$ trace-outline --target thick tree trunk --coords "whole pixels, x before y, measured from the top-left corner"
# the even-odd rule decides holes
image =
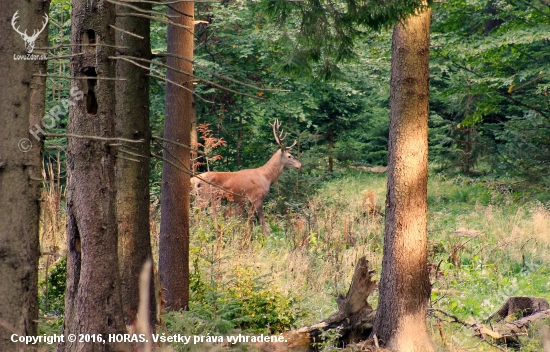
[[[124,60],[117,60],[116,76],[126,81],[116,81],[116,136],[129,139],[143,139],[145,143],[132,145],[130,152],[139,154],[138,162],[127,159],[118,159],[116,165],[117,218],[118,224],[118,246],[123,307],[126,325],[134,325],[139,303],[139,275],[146,260],[152,257],[149,216],[150,199],[149,186],[150,127],[149,122],[149,86],[148,71]],[[151,60],[150,41],[150,19],[138,17],[117,17],[116,27],[143,37],[142,39],[116,30],[116,45],[127,49],[121,49],[123,55]],[[150,305],[149,320],[151,327],[155,327],[156,313],[154,283],[151,279],[149,299]],[[151,4],[135,4],[145,10],[151,10]],[[116,12],[125,12],[129,8],[120,5]],[[148,64],[141,61],[139,65],[148,66]],[[124,146],[120,151],[129,150]],[[136,156],[128,155],[132,160]]]
[[[431,11],[427,10],[395,26],[393,36],[390,111],[389,160],[384,249],[380,287],[380,298],[373,333],[383,345],[394,351],[431,351],[435,349],[426,328],[426,311],[431,289],[427,267],[427,182],[428,136],[429,64],[429,32]]]
[[[46,73],[46,61],[30,60],[15,60],[13,55],[26,55],[25,43],[21,37],[11,26],[11,20],[18,11],[17,25],[22,32],[30,32],[41,27],[49,10],[49,1],[32,1],[28,2],[6,1],[0,2],[0,12],[5,18],[0,23],[0,28],[3,38],[0,47],[0,75],[3,79],[0,89],[0,153],[0,202],[4,207],[0,215],[0,288],[0,351],[19,351],[23,346],[12,342],[10,338],[13,333],[23,336],[37,336],[38,302],[37,293],[39,246],[39,205],[41,177],[41,140],[36,140],[28,130],[36,131],[35,124],[42,128],[40,121],[44,115],[45,77],[33,77],[33,73]],[[35,47],[44,46],[47,42],[47,26],[35,42]],[[39,50],[34,48],[33,55],[44,54]]]
[[[190,179],[189,175],[180,171],[168,163],[164,163],[162,176],[161,221],[159,244],[159,272],[162,286],[164,290],[165,307],[169,310],[187,309],[189,297],[189,223]],[[190,145],[190,133],[193,98],[192,94],[193,86],[191,77],[167,69],[167,79],[186,86],[190,90],[185,90],[169,83],[166,86],[166,97],[164,137],[186,145]],[[172,9],[168,10],[171,19],[179,22],[188,27],[187,29],[168,25],[168,53],[179,55],[192,60],[193,54],[194,2],[182,2],[171,6],[186,15],[180,15]],[[163,157],[183,167],[189,168],[190,163],[190,154],[188,150],[168,143],[164,143],[165,152]],[[192,74],[193,70],[192,64],[184,60],[174,57],[168,57],[167,65]]]
[[[112,141],[83,138],[68,138],[67,157],[68,186],[67,199],[68,224],[67,229],[68,251],[64,327],[65,343],[58,345],[58,351],[117,351],[124,348],[108,341],[108,334],[125,332],[120,291],[120,280],[118,268],[118,247],[115,199],[115,148]],[[115,24],[115,6],[107,1],[72,0],[72,32],[73,54],[81,54],[71,58],[71,75],[92,78],[72,80],[72,91],[82,90],[86,98],[77,102],[70,109],[68,132],[72,134],[113,138],[115,134],[115,81],[100,78],[113,78],[115,74],[115,62],[107,57],[114,56],[115,33],[111,26]],[[66,338],[70,334],[101,334],[107,342],[71,342]]]

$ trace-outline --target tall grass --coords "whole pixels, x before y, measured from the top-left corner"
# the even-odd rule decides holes
[[[366,256],[378,276],[381,270],[386,184],[385,175],[356,171],[351,171],[340,178],[327,182],[300,207],[292,207],[285,213],[276,212],[276,199],[265,205],[266,217],[270,227],[270,235],[264,236],[259,225],[247,224],[246,216],[223,215],[232,212],[225,207],[214,213],[207,209],[193,209],[191,216],[191,303],[189,312],[170,313],[164,316],[161,331],[194,334],[212,333],[231,334],[236,331],[248,333],[274,333],[285,329],[316,323],[328,317],[337,310],[336,297],[347,292],[356,263],[361,256]],[[549,195],[530,196],[494,181],[435,175],[430,177],[428,190],[429,212],[428,216],[429,260],[433,290],[430,305],[456,315],[461,319],[481,321],[498,308],[507,296],[520,295],[550,298],[550,205],[533,199],[549,199]],[[45,186],[42,226],[42,250],[61,253],[65,250],[63,189],[54,183]],[[433,338],[444,349],[454,351],[491,350],[468,330],[434,315],[428,319]],[[522,351],[537,351],[542,349],[537,325],[525,339]],[[154,203],[151,209],[152,241],[157,259],[159,217],[158,204]],[[369,301],[376,307],[377,297],[376,291]],[[48,256],[41,258],[42,271]],[[174,346],[181,351],[184,346]]]

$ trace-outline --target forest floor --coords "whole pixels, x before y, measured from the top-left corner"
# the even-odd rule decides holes
[[[375,270],[375,281],[379,278],[382,259],[386,176],[359,170],[349,170],[325,184],[302,204],[285,214],[272,211],[280,199],[275,192],[265,207],[271,234],[262,236],[260,226],[248,227],[243,219],[224,215],[227,209],[221,209],[214,215],[209,211],[194,209],[192,216],[191,251],[191,298],[190,311],[164,314],[158,332],[168,335],[177,333],[198,336],[276,335],[285,330],[318,323],[337,311],[336,297],[346,294],[356,263],[364,255]],[[509,296],[550,297],[550,193],[518,184],[489,179],[431,174],[428,187],[429,216],[428,223],[430,279],[433,285],[430,307],[452,314],[463,322],[482,322],[500,307]],[[495,347],[474,335],[471,329],[431,309],[428,320],[428,328],[436,344],[445,351],[489,351],[508,350],[506,345]],[[52,198],[52,205],[44,208],[43,252],[63,250],[63,209]],[[550,319],[533,324],[514,351],[543,351],[540,330]],[[179,351],[214,350],[246,350],[246,344],[201,344],[195,345],[173,344],[171,348]],[[49,307],[40,325],[42,333],[54,330],[60,325],[52,310],[57,296],[50,292]],[[41,261],[42,281],[45,277],[46,259],[49,273],[55,272],[57,258],[45,255]],[[320,351],[336,351],[336,333],[317,345]],[[158,248],[159,213],[152,211],[153,248]],[[370,297],[370,304],[376,308],[378,298],[376,290]],[[44,282],[41,301],[44,308]]]

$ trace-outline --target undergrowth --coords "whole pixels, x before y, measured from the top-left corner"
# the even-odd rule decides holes
[[[226,205],[214,213],[209,210],[193,209],[191,216],[191,299],[189,311],[164,314],[158,331],[191,335],[277,334],[285,330],[321,322],[337,310],[336,297],[347,292],[356,263],[360,257],[366,256],[375,271],[376,281],[381,271],[386,183],[385,175],[353,170],[325,183],[298,206],[287,207],[286,212],[273,211],[279,209],[280,199],[273,199],[264,206],[271,234],[264,236],[259,225],[246,222],[246,215],[235,216],[233,207]],[[429,213],[428,224],[430,278],[433,284],[430,306],[454,315],[463,321],[483,321],[510,296],[532,296],[550,298],[550,214],[547,191],[524,188],[489,179],[475,179],[459,176],[449,177],[440,174],[430,176],[428,190]],[[428,323],[433,339],[444,351],[491,351],[496,349],[473,335],[471,330],[432,312],[429,316]],[[542,351],[539,328],[547,322],[536,323],[522,339],[521,351]],[[158,242],[158,213],[152,212],[152,243]],[[335,349],[330,338],[317,347],[327,351]],[[50,281],[57,264],[50,264],[48,270]],[[377,290],[368,300],[376,308]],[[185,346],[173,345],[177,350],[184,350]],[[241,345],[233,349],[247,349]],[[42,288],[41,295],[49,292]]]

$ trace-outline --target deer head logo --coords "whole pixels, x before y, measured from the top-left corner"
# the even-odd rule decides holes
[[[45,28],[47,24],[49,19],[47,14],[43,15],[45,20],[40,30],[35,29],[32,36],[28,36],[25,29],[24,33],[19,30],[19,26],[16,27],[16,22],[18,18],[18,11],[16,11],[12,18],[11,24],[15,31],[20,34],[22,38],[25,42],[26,51],[29,55],[33,52],[36,39]]]

